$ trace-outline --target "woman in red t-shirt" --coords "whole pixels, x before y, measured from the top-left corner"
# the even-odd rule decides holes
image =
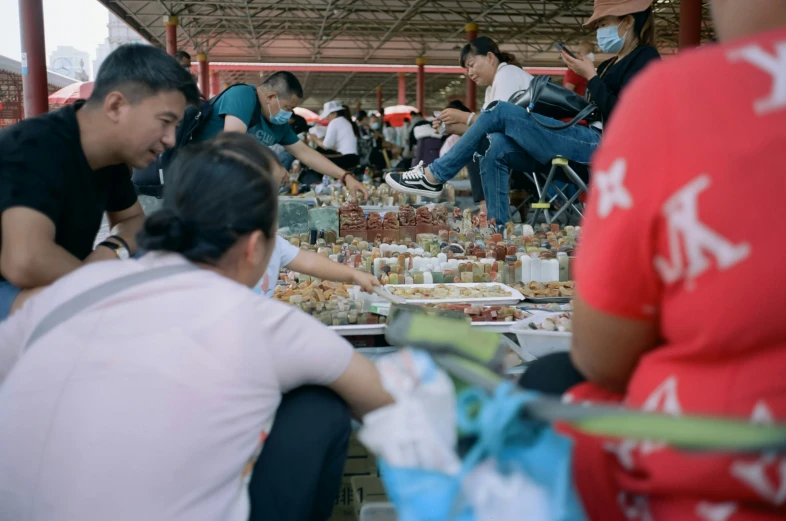
[[[780,210],[786,183],[786,86],[786,11],[781,0],[756,0],[754,9],[747,1],[713,0],[713,19],[722,44],[691,52],[646,70],[628,89],[593,161],[593,180],[576,267],[577,295],[574,305],[572,362],[588,381],[569,391],[570,400],[615,401],[643,410],[674,415],[705,414],[742,418],[764,423],[786,420],[786,321],[778,319],[786,308],[786,249],[779,243],[786,230]],[[593,521],[762,521],[786,518],[786,457],[782,454],[732,455],[679,452],[654,442],[610,441],[576,434],[574,476],[588,514]],[[719,107],[734,107],[734,118],[719,117]],[[719,80],[707,88],[708,74]]]

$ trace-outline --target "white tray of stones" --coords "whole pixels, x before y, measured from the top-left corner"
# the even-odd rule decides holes
[[[404,298],[408,304],[465,303],[488,305],[515,305],[524,299],[523,294],[509,286],[499,283],[451,283],[449,284],[403,284],[385,286],[393,295]]]

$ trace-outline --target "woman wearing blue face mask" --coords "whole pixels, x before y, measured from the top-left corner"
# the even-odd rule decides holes
[[[569,68],[581,76],[588,78],[587,95],[598,107],[603,121],[590,127],[578,125],[559,131],[546,129],[534,121],[534,117],[523,108],[507,102],[493,102],[479,114],[468,115],[468,121],[474,121],[463,136],[447,154],[433,162],[429,167],[417,166],[401,174],[388,174],[385,181],[399,191],[437,198],[441,192],[444,183],[456,175],[473,157],[483,139],[489,136],[490,145],[480,165],[480,169],[489,217],[501,225],[509,220],[509,180],[511,171],[531,171],[533,164],[547,165],[555,157],[559,155],[575,163],[588,164],[602,137],[602,127],[610,118],[621,92],[651,61],[660,59],[654,44],[655,24],[650,0],[595,0],[593,15],[585,25],[597,27],[598,43],[603,52],[616,55],[603,63],[597,70],[589,58],[573,59],[564,52],[562,56]],[[561,123],[550,118],[538,116],[539,121],[552,125]]]
[[[600,108],[604,121],[607,121],[613,111],[620,93],[634,77],[652,61],[659,59],[659,54],[655,46],[655,24],[651,6],[652,0],[596,0],[593,15],[585,25],[596,29],[598,45],[601,52],[615,55],[602,63],[597,69],[589,58],[574,59],[563,51],[562,56],[566,64],[572,71],[588,80],[587,89],[587,97]]]

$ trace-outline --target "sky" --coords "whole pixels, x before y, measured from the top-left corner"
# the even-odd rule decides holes
[[[70,46],[90,54],[92,62],[95,58],[96,47],[108,36],[108,10],[96,0],[43,0],[46,49],[46,58],[48,64],[50,52],[59,46]],[[19,0],[0,0],[0,55],[20,61],[21,55],[19,20]]]

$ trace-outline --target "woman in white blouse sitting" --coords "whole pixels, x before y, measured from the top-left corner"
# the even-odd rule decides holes
[[[483,109],[494,101],[506,101],[517,91],[529,89],[532,76],[521,68],[513,54],[502,52],[496,42],[488,37],[482,36],[465,45],[460,54],[460,63],[467,71],[467,76],[479,86],[486,86]],[[457,108],[446,108],[433,123],[435,129],[444,123],[449,134],[463,135],[474,122],[476,114],[465,112]],[[474,202],[480,204],[481,211],[486,212],[485,201],[480,175],[479,162],[475,159],[466,165],[471,183]],[[402,191],[410,191],[406,180],[401,179],[401,174],[388,174],[386,180],[389,185]],[[478,154],[484,155],[490,145],[486,138],[477,149]]]
[[[332,100],[325,103],[320,118],[329,120],[324,140],[314,136],[308,137],[324,150],[320,150],[326,157],[343,169],[350,170],[359,165],[358,145],[359,131],[352,121],[347,109],[338,101]]]
[[[468,77],[479,86],[486,86],[483,109],[494,101],[507,101],[515,92],[528,89],[533,77],[519,66],[514,55],[505,52],[501,52],[497,44],[491,38],[482,36],[465,45],[461,52],[460,62],[462,67],[466,68]],[[475,117],[475,113],[468,114],[456,108],[448,108],[440,113],[440,118],[435,124],[444,123],[450,133],[462,135],[473,124]]]

